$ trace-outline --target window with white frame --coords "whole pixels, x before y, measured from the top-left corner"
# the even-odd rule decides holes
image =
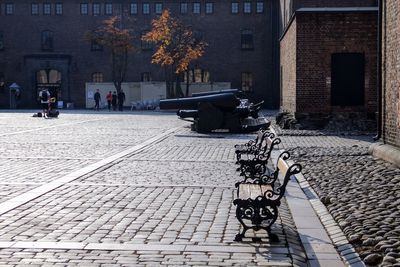
[[[201,7],[199,2],[195,2],[194,4],[193,2],[193,13],[196,14],[200,14],[201,10]]]
[[[31,14],[34,15],[39,15],[39,4],[35,3],[32,3],[31,6]]]
[[[88,3],[81,3],[80,6],[80,11],[81,15],[88,15]]]
[[[188,12],[188,3],[180,3],[180,13],[183,14],[187,14]]]
[[[105,3],[105,14],[108,15],[112,15],[113,13],[113,4],[111,3]]]
[[[161,14],[162,12],[163,7],[162,3],[155,3],[155,13],[157,14]]]
[[[256,13],[263,13],[264,11],[264,2],[257,2],[256,5]]]
[[[49,3],[44,3],[43,6],[43,14],[46,15],[51,15],[51,4]]]
[[[14,4],[12,3],[6,3],[5,6],[5,14],[8,15],[13,15],[14,13]]]
[[[100,15],[100,3],[93,3],[92,8],[92,13],[95,17],[96,16]]]
[[[143,3],[142,9],[142,13],[145,14],[150,14],[150,4],[148,3]]]
[[[239,3],[237,2],[232,2],[231,5],[231,13],[234,14],[238,14],[239,12]]]
[[[253,89],[253,80],[252,73],[250,72],[242,72],[241,79],[242,77],[241,83],[241,87],[242,91],[247,92],[251,92]]]
[[[151,75],[151,73],[149,72],[144,72],[142,73],[141,74],[141,81],[144,82],[150,82],[152,80]]]
[[[251,12],[251,2],[244,2],[243,5],[243,12],[246,14],[250,14]]]
[[[55,6],[55,14],[58,15],[62,15],[63,13],[63,3],[56,3]]]
[[[248,29],[245,29],[241,31],[241,46],[242,50],[253,50],[254,48],[253,37],[253,33],[252,31]]]
[[[101,72],[96,72],[92,74],[92,82],[97,83],[102,83],[103,81],[103,73]]]
[[[138,12],[138,7],[137,3],[131,3],[130,6],[130,14],[132,15],[136,15]]]
[[[206,2],[205,7],[205,13],[208,14],[212,14],[213,12],[213,3],[211,2]]]

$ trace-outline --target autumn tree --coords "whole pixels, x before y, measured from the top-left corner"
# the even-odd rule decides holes
[[[120,18],[117,16],[115,16],[110,18],[103,21],[102,25],[95,30],[87,33],[85,38],[89,41],[110,49],[111,53],[112,73],[112,80],[116,89],[118,93],[121,91],[122,84],[125,80],[126,75],[127,71],[128,61],[128,57],[130,52],[134,51],[134,48],[132,44],[133,37],[130,29],[123,28]]]
[[[160,65],[164,68],[166,77],[167,97],[182,97],[183,95],[180,85],[180,77],[188,68],[191,62],[201,57],[204,53],[205,48],[207,44],[203,41],[196,39],[192,30],[170,14],[169,10],[164,10],[158,19],[152,20],[152,30],[142,37],[143,41],[151,42],[155,44],[156,50],[152,57],[152,63]]]

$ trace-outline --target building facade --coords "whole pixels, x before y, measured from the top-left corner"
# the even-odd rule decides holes
[[[280,106],[281,111],[291,114],[290,120],[311,127],[325,127],[330,119],[338,115],[346,119],[353,118],[356,127],[369,127],[374,126],[373,120],[377,109],[377,45],[378,11],[375,1],[357,1],[353,0],[323,1],[300,0],[296,1],[280,0],[280,25],[282,34],[280,38],[280,82],[281,91]]]
[[[387,0],[382,2],[382,55],[382,134],[382,138],[385,143],[398,147],[400,147],[400,33],[400,6],[398,0]]]
[[[193,29],[208,45],[204,56],[192,64],[190,79],[194,82],[212,83],[217,82],[231,82],[232,88],[239,88],[247,92],[250,99],[254,101],[264,100],[268,108],[277,107],[279,97],[278,62],[278,42],[277,3],[273,0],[206,1],[202,0],[172,1],[139,0],[131,1],[78,0],[58,1],[0,0],[0,108],[8,108],[10,95],[9,84],[16,83],[22,87],[19,107],[36,107],[38,90],[47,87],[56,98],[65,102],[73,102],[76,107],[83,107],[85,103],[85,82],[111,82],[110,54],[108,50],[85,38],[85,34],[101,25],[102,21],[112,16],[120,16],[123,23],[134,29],[134,44],[140,52],[130,55],[126,82],[155,81],[164,81],[164,73],[160,67],[150,63],[155,48],[148,44],[140,41],[140,37],[151,29],[151,21],[159,15],[163,9],[169,9],[171,13]]]

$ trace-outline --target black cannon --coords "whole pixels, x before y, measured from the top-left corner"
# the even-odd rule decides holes
[[[192,129],[198,132],[210,132],[221,129],[227,130],[230,132],[248,132],[255,131],[262,127],[268,127],[270,123],[264,119],[266,118],[258,118],[258,110],[260,109],[262,102],[255,105],[242,100],[236,97],[234,93],[224,93],[220,94],[215,94],[177,99],[160,100],[160,109],[178,109],[177,113],[180,118],[193,122]]]
[[[203,92],[195,93],[192,94],[192,97],[196,97],[210,95],[220,94],[227,93],[232,93],[239,97],[243,95],[243,92],[237,89],[222,89],[224,90],[212,91],[207,91]]]

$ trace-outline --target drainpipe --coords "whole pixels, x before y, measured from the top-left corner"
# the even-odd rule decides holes
[[[373,138],[375,142],[376,141],[380,139],[382,135],[382,123],[384,119],[383,116],[383,108],[382,101],[383,103],[382,84],[382,27],[383,25],[382,20],[383,4],[383,0],[378,0],[378,27],[377,50],[378,54],[377,67],[377,102],[378,106],[377,109],[378,113],[377,120],[377,135]]]

